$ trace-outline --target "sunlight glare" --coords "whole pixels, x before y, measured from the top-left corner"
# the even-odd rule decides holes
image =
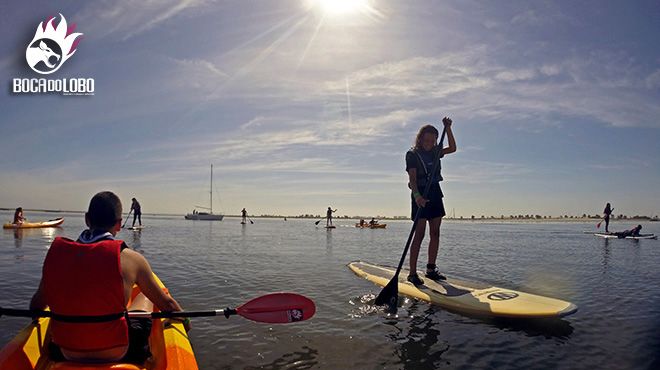
[[[369,0],[312,0],[311,2],[313,6],[320,9],[324,14],[336,16],[353,14],[367,10],[370,8]]]

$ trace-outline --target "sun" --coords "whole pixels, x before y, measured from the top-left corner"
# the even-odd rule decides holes
[[[332,16],[341,16],[368,12],[371,8],[371,0],[309,0],[309,4],[320,11],[325,15]]]

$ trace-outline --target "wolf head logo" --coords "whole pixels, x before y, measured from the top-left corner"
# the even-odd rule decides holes
[[[62,14],[60,14],[61,21],[56,26],[54,25],[55,17],[48,18],[45,22],[41,22],[37,28],[34,38],[29,44],[26,53],[26,59],[30,67],[36,72],[42,74],[49,74],[58,70],[66,60],[70,58],[75,52],[77,46],[81,39],[82,33],[73,33],[76,27],[75,23],[68,27],[66,20]]]

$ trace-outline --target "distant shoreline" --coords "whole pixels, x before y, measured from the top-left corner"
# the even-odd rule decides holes
[[[526,222],[530,223],[543,222],[600,222],[603,217],[585,217],[577,216],[557,217],[529,215],[529,217],[522,216],[514,217],[493,217],[495,216],[469,218],[461,217],[446,217],[442,220],[448,221],[471,222],[486,222],[490,223],[505,222]],[[318,215],[301,215],[295,216],[273,215],[250,215],[249,217],[255,219],[315,219],[313,220],[325,219],[325,217]],[[651,222],[660,221],[659,217],[641,216],[626,216],[622,218],[613,218],[610,220],[614,222],[621,221],[649,221]],[[34,209],[23,208],[25,212],[61,213],[78,214],[84,214],[86,211],[66,210]],[[393,217],[374,217],[380,221],[402,221],[411,220],[406,216],[397,216]],[[185,214],[157,213],[143,213],[143,216],[178,217],[183,217]],[[350,216],[348,217],[333,217],[335,221],[346,220],[350,220],[371,219],[372,216]],[[238,214],[234,215],[227,214],[223,215],[228,218],[241,218],[242,216]],[[14,211],[14,208],[6,208],[0,207],[0,211]]]

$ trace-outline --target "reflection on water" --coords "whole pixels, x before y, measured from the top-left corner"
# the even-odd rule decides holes
[[[605,274],[607,273],[607,267],[609,263],[610,253],[609,239],[608,238],[604,238],[603,253],[602,259],[602,263],[601,263],[603,267],[602,273]]]
[[[134,230],[130,233],[132,234],[129,240],[130,240],[130,244],[128,244],[131,248],[143,254],[141,239],[142,234],[142,230],[141,229],[139,230]]]
[[[332,230],[334,229],[326,229],[326,253],[328,254],[332,254],[333,233]]]
[[[427,308],[420,315],[414,316],[405,323],[405,328],[388,335],[391,340],[399,344],[394,353],[400,358],[400,362],[404,369],[433,369],[437,368],[442,360],[442,355],[450,349],[449,343],[439,340],[441,325],[436,321],[434,306],[426,306]],[[417,304],[424,304],[419,302],[415,302],[410,307],[411,311],[418,311]]]
[[[260,369],[307,369],[314,368],[318,363],[319,350],[304,345],[301,350],[288,353],[270,363],[257,366],[246,366],[245,369],[255,370]]]

